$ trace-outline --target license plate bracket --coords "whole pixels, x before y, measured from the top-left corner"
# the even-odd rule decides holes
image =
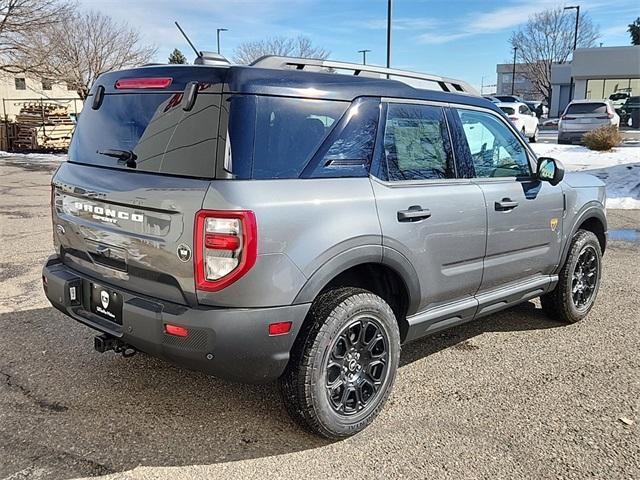
[[[90,297],[90,312],[100,317],[117,324],[122,325],[122,310],[123,300],[121,294],[113,290],[91,282],[90,287],[91,292]]]

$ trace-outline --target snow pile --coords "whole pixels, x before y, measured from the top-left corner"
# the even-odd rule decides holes
[[[580,171],[595,175],[607,184],[607,208],[618,209],[640,209],[640,146],[624,146],[616,148],[609,152],[600,152],[592,151],[583,146],[573,145],[539,144],[530,144],[537,155],[553,157],[561,161],[564,165],[567,171]]]
[[[33,153],[16,153],[10,152],[0,151],[0,158],[9,158],[13,160],[24,161],[56,162],[61,162],[67,160],[67,155],[62,153],[62,154]]]

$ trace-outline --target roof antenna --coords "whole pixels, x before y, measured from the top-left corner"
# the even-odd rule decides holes
[[[184,37],[195,53],[197,57],[201,57],[202,53],[197,50],[189,38],[183,30],[177,21],[174,21],[175,24],[181,33]]]

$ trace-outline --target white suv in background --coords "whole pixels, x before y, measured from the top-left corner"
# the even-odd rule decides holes
[[[496,105],[507,115],[509,119],[522,134],[529,139],[530,142],[536,142],[539,129],[539,121],[535,113],[523,102],[501,102]]]
[[[576,140],[580,141],[585,133],[607,125],[612,125],[619,128],[620,118],[610,100],[595,100],[588,99],[584,100],[574,100],[569,103],[559,121],[558,126],[558,144],[569,144]]]

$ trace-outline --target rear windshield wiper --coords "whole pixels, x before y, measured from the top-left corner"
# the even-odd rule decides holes
[[[98,150],[97,152],[98,154],[116,158],[119,160],[119,163],[123,163],[129,168],[136,168],[137,165],[136,162],[137,157],[134,152],[128,150],[110,149],[105,150]]]

